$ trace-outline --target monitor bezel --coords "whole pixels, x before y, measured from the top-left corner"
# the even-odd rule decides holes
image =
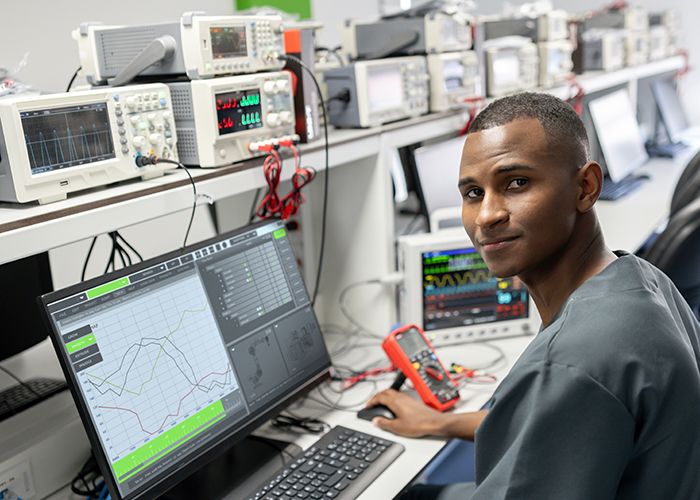
[[[323,365],[316,373],[310,375],[306,382],[282,398],[276,400],[264,411],[241,426],[236,425],[222,436],[202,448],[198,454],[156,480],[147,488],[124,496],[120,494],[113,472],[91,418],[89,410],[78,387],[79,383],[73,371],[59,333],[54,329],[48,308],[48,304],[134,273],[159,263],[165,262],[232,237],[280,221],[274,218],[255,223],[208,239],[116,271],[37,297],[43,319],[55,350],[97,462],[111,496],[112,500],[156,499],[225,452],[231,449],[267,421],[277,415],[288,406],[331,377],[330,372],[332,364],[329,353],[328,363]]]

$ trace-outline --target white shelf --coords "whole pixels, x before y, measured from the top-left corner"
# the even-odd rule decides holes
[[[0,203],[0,264],[100,234],[192,208],[192,191],[186,174],[178,170],[162,177],[145,181],[134,180],[120,185],[73,194],[66,200],[45,205]],[[390,149],[455,133],[463,127],[467,119],[466,111],[452,111],[398,122],[371,129],[330,130],[330,167],[352,164],[368,158],[379,158]],[[207,195],[201,202],[214,201],[262,187],[266,184],[260,167],[262,159],[256,159],[218,169],[191,169],[199,193]],[[582,75],[579,79],[586,93],[632,82],[635,86],[637,79],[681,69],[686,63],[681,55],[664,60],[622,69],[613,73]],[[320,170],[325,166],[323,139],[301,147],[304,163]],[[568,86],[562,86],[544,90],[567,98]],[[285,160],[282,178],[287,180],[292,174],[291,161]]]

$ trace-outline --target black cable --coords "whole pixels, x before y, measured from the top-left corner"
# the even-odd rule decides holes
[[[40,395],[27,384],[20,379],[4,367],[0,366],[0,370],[1,370],[7,374],[19,383],[20,385],[24,387],[36,396],[41,397]]]
[[[315,418],[298,417],[290,414],[286,415],[281,414],[271,419],[271,424],[276,427],[287,430],[294,428],[303,430],[310,433],[319,434],[330,428],[330,425],[323,421]]]
[[[70,80],[66,90],[66,92],[69,92],[71,87],[75,80],[79,72],[82,68],[82,66],[79,66],[79,67],[75,72],[71,79]]]
[[[253,203],[250,211],[249,218],[249,223],[251,223],[255,220],[258,205],[258,201],[262,188],[258,188],[255,193],[253,199]]]
[[[313,308],[315,303],[319,288],[323,261],[326,233],[327,207],[328,198],[329,156],[328,124],[326,104],[323,98],[321,89],[313,71],[309,67],[309,66],[300,59],[294,56],[286,54],[280,54],[278,59],[290,60],[298,64],[307,71],[312,78],[317,89],[324,117],[325,155],[325,168],[324,195],[322,219],[322,225],[320,251],[318,267],[315,287],[311,303]]]
[[[117,230],[117,235],[120,240],[139,258],[140,262],[143,262],[143,258],[137,250],[131,245],[129,243]]]
[[[197,196],[196,188],[195,183],[187,167],[181,163],[173,160],[165,159],[161,158],[157,158],[156,162],[170,163],[178,166],[178,168],[183,169],[186,173],[190,180],[192,186],[194,199],[192,211],[190,219],[186,233],[183,243],[182,248],[183,250],[187,245],[187,240],[192,226],[196,208]]]
[[[81,275],[81,281],[85,280],[86,271],[90,257],[95,245],[97,240],[97,236],[96,235],[93,239],[86,257]]]

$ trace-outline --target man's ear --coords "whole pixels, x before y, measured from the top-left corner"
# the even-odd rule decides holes
[[[600,195],[603,183],[603,174],[601,166],[595,162],[589,162],[580,168],[577,174],[577,181],[579,189],[579,196],[577,206],[579,212],[584,213],[592,209]]]

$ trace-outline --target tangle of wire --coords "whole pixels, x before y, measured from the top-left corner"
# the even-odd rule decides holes
[[[112,248],[109,259],[103,273],[106,274],[111,269],[112,271],[116,270],[116,258],[118,255],[123,267],[132,265],[132,259],[127,249],[131,250],[140,261],[144,261],[142,257],[136,249],[124,239],[122,235],[117,231],[113,231],[107,234],[112,240]],[[96,243],[98,236],[95,236],[92,241],[85,260],[81,275],[81,281],[85,280],[88,263]]]

